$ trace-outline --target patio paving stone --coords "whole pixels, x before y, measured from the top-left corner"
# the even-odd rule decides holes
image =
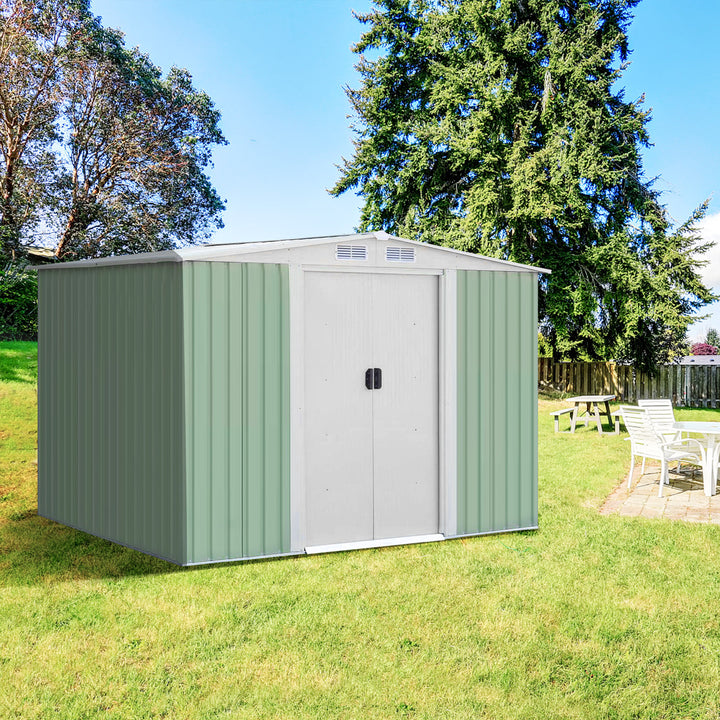
[[[699,473],[678,475],[671,471],[669,484],[663,488],[663,497],[658,497],[659,463],[648,463],[645,474],[641,476],[641,467],[639,462],[634,470],[631,488],[627,489],[627,477],[609,495],[600,509],[600,514],[618,514],[625,517],[662,518],[687,522],[720,524],[720,492],[711,498],[705,497],[702,486],[702,479]]]

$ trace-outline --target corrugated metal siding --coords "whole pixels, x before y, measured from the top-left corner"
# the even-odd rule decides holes
[[[290,551],[290,469],[289,334],[288,266],[284,265],[196,262],[184,264],[186,441],[188,529],[187,542],[189,563],[276,554]]]
[[[182,305],[180,264],[163,264],[55,269],[40,272],[39,367],[39,459],[38,506],[40,515],[177,562],[184,562],[184,464],[183,442]]]
[[[457,271],[458,299],[458,534],[470,534],[537,526],[537,275],[528,273],[508,272]]]

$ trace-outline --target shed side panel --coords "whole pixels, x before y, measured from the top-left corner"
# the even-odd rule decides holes
[[[208,262],[184,263],[186,439],[188,477],[187,494],[188,520],[188,564],[290,552],[289,393],[289,328],[288,269],[287,265]]]
[[[457,271],[458,321],[458,535],[536,527],[537,521],[537,275],[519,272],[497,273],[478,271]]]
[[[181,271],[178,263],[142,265],[58,268],[40,272],[39,373],[38,512],[45,517],[176,562],[184,562],[184,462],[182,422],[182,334]]]

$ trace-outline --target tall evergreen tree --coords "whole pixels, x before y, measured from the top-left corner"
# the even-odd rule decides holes
[[[627,30],[636,0],[375,0],[376,10],[357,17],[367,28],[354,50],[359,56],[360,89],[347,89],[356,119],[355,154],[341,166],[341,177],[331,192],[336,195],[355,188],[364,199],[361,228],[382,229],[407,237],[552,269],[540,285],[540,327],[556,353],[572,358],[627,358],[649,370],[672,355],[682,344],[694,310],[714,299],[698,274],[704,249],[695,227],[707,208],[705,203],[680,228],[673,228],[653,183],[644,178],[640,150],[648,144],[648,112],[616,88],[628,56]]]

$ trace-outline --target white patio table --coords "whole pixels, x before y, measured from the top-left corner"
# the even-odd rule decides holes
[[[720,422],[692,421],[674,422],[674,429],[694,435],[699,440],[702,447],[702,463],[704,492],[706,496],[713,496],[716,492],[718,460],[720,452]]]
[[[610,410],[609,402],[615,399],[615,395],[583,395],[565,399],[567,403],[574,403],[574,411],[571,417],[571,428],[570,432],[574,434],[577,421],[584,421],[587,427],[588,420],[595,420],[599,434],[603,435],[602,422],[600,416],[603,413],[612,427],[613,421]],[[580,405],[584,403],[586,406],[586,412],[580,416],[579,411]],[[604,410],[598,410],[601,403],[604,407]]]

